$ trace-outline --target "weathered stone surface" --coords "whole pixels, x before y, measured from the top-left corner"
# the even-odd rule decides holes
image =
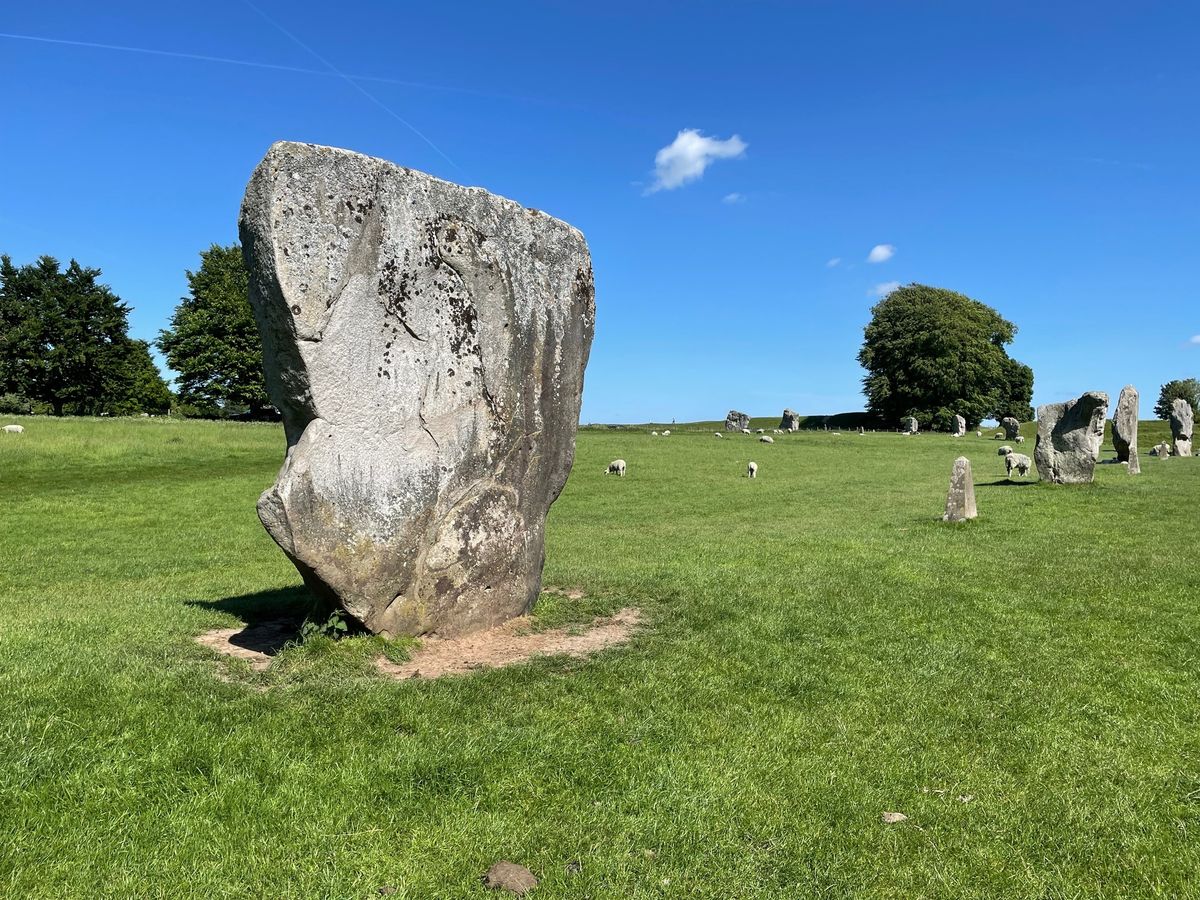
[[[901,428],[903,432],[910,434],[916,434],[919,430],[919,424],[915,417],[908,416],[901,419]]]
[[[1174,455],[1182,457],[1192,457],[1192,441],[1194,421],[1194,415],[1191,405],[1185,400],[1177,397],[1173,402],[1170,414],[1170,421],[1172,437],[1174,445]]]
[[[960,415],[954,415],[954,423],[953,436],[965,436],[966,432],[966,421],[964,417]]]
[[[1034,454],[1039,475],[1043,480],[1058,484],[1092,482],[1094,474],[1094,468],[1099,456],[1108,404],[1108,395],[1103,392],[1089,392],[1074,400],[1040,406],[1037,411],[1037,438]]]
[[[726,431],[746,431],[750,423],[750,418],[747,414],[739,412],[735,410],[730,410],[725,419],[724,427]]]
[[[1158,444],[1150,451],[1150,455],[1163,459],[1169,458],[1172,454],[1171,445],[1164,441]]]
[[[975,518],[977,513],[971,466],[968,457],[958,457],[954,462],[943,521],[958,522]]]
[[[262,336],[268,389],[284,420],[289,451],[275,483],[258,501],[259,517],[313,590],[335,600],[372,631],[389,635],[458,634],[493,625],[528,610],[538,593],[544,556],[544,520],[572,468],[582,386],[595,320],[592,272],[585,238],[567,224],[503,198],[344,150],[283,142],[273,145],[250,179],[241,210],[240,231],[250,278],[250,297]]]
[[[1015,440],[1019,433],[1020,424],[1019,421],[1012,417],[1005,417],[1000,420],[1000,425],[1004,430],[1006,440]]]
[[[1132,453],[1136,455],[1139,406],[1139,392],[1131,385],[1127,385],[1120,392],[1112,423],[1112,442],[1116,451],[1117,462],[1128,462]]]
[[[1128,474],[1133,475],[1140,474],[1140,465],[1139,456],[1135,447],[1132,451],[1128,462],[1128,466],[1127,470]]]
[[[789,409],[784,409],[779,427],[782,431],[795,432],[799,430],[800,424],[800,415],[794,411]]]

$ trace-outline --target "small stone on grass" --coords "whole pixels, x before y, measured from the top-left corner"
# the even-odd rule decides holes
[[[495,890],[505,890],[517,896],[523,896],[536,887],[538,883],[537,879],[527,867],[507,861],[499,861],[489,868],[483,879],[485,886]]]
[[[904,813],[885,811],[881,817],[881,821],[885,824],[896,824],[906,821],[908,817]]]

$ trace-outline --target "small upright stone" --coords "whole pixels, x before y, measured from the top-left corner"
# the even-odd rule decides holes
[[[1129,462],[1131,455],[1136,455],[1139,406],[1139,392],[1131,385],[1127,385],[1121,390],[1112,422],[1112,440],[1118,462]]]
[[[791,409],[784,409],[779,427],[782,431],[795,432],[799,430],[800,415]]]
[[[1128,474],[1133,475],[1140,474],[1140,465],[1138,453],[1135,446],[1131,452],[1128,462]]]
[[[726,431],[741,431],[746,432],[750,423],[750,417],[746,414],[732,409],[727,415],[725,420],[724,427]]]
[[[1164,441],[1156,445],[1150,452],[1150,454],[1160,459],[1168,459],[1172,454],[1171,445]]]
[[[966,421],[964,417],[960,415],[954,415],[954,427],[953,436],[960,437],[965,436],[966,432]]]
[[[251,177],[241,209],[240,232],[249,278],[249,298],[262,337],[267,388],[283,419],[288,451],[274,484],[258,499],[259,518],[316,595],[335,601],[372,632],[388,636],[436,634],[450,637],[497,624],[528,611],[540,593],[546,515],[572,469],[582,389],[595,318],[592,268],[584,235],[568,224],[504,198],[350,151],[282,141],[272,146]]]
[[[537,886],[538,880],[527,867],[507,861],[501,861],[492,865],[485,874],[483,878],[485,886],[494,890],[502,890],[517,896],[524,896]]]
[[[943,520],[949,522],[959,522],[975,518],[977,513],[971,466],[968,457],[959,457],[954,462]]]
[[[902,419],[901,422],[902,431],[907,434],[917,434],[919,429],[919,424],[916,418],[912,416],[907,416]]]
[[[1006,440],[1015,440],[1019,433],[1020,425],[1019,421],[1012,417],[1005,417],[1000,420],[1000,424],[1004,431]]]
[[[1186,399],[1178,398],[1173,401],[1170,416],[1170,422],[1175,455],[1181,457],[1192,457],[1192,440],[1194,420],[1193,409]]]
[[[1056,484],[1087,483],[1092,481],[1101,446],[1109,396],[1103,392],[1089,392],[1076,399],[1060,403],[1042,405],[1037,411],[1037,439],[1035,447],[1035,459],[1039,475],[1045,481]]]

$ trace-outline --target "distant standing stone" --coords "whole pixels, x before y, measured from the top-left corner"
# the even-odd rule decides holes
[[[523,896],[536,887],[538,883],[537,879],[527,867],[507,861],[501,861],[492,865],[488,870],[483,879],[485,886],[494,890],[503,890],[518,896]]]
[[[1155,456],[1161,459],[1165,459],[1171,457],[1171,446],[1164,441],[1156,445],[1151,451],[1151,455]]]
[[[1139,392],[1131,385],[1127,385],[1121,390],[1112,422],[1112,439],[1118,463],[1130,461],[1131,453],[1136,455],[1139,406]]]
[[[999,423],[1004,430],[1006,440],[1015,440],[1019,433],[1020,424],[1019,421],[1012,417],[1003,417]]]
[[[911,434],[917,434],[919,429],[919,424],[915,417],[908,416],[901,419],[901,426],[904,433]]]
[[[964,417],[960,415],[954,415],[954,430],[953,435],[958,437],[965,436],[966,432],[966,421]]]
[[[750,417],[746,414],[732,409],[727,415],[725,420],[724,427],[726,431],[746,431],[750,423]]]
[[[977,512],[970,460],[965,457],[958,457],[954,463],[943,521],[958,522],[976,518]]]
[[[784,409],[779,427],[783,431],[793,432],[798,431],[800,418],[799,414],[790,409]]]
[[[1174,455],[1182,457],[1192,457],[1192,442],[1194,419],[1194,414],[1191,406],[1185,399],[1178,398],[1173,401],[1170,417],[1171,431],[1174,444]]]
[[[1103,392],[1089,392],[1076,399],[1060,403],[1042,405],[1037,411],[1037,439],[1035,447],[1035,459],[1039,475],[1045,481],[1057,484],[1086,483],[1093,481],[1094,468],[1099,456],[1108,404],[1108,395]]]

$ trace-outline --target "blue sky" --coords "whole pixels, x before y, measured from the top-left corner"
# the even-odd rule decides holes
[[[0,128],[0,249],[23,263],[45,252],[103,268],[105,280],[133,307],[132,332],[151,339],[166,322],[203,247],[235,241],[237,208],[249,174],[272,141],[285,138],[346,147],[499,193],[570,221],[589,239],[596,274],[598,321],[584,400],[584,422],[720,418],[732,406],[755,414],[839,412],[862,408],[857,350],[879,286],[916,280],[958,290],[996,307],[1020,327],[1011,354],[1035,368],[1035,404],[1134,383],[1142,390],[1145,417],[1162,381],[1200,374],[1198,146],[1200,142],[1200,3],[1018,2],[423,3],[212,0],[204,5],[64,0],[54,4],[5,4],[0,20],[0,70],[5,100]]]

